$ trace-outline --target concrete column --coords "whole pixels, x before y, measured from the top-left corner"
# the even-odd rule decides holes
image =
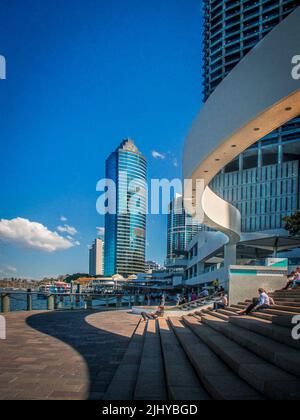
[[[283,147],[281,143],[278,146],[278,164],[282,164],[283,162]]]
[[[10,295],[8,294],[2,294],[1,296],[2,312],[5,313],[10,312]]]
[[[54,309],[54,296],[52,295],[48,295],[47,298],[47,308],[49,311],[53,311]]]
[[[239,157],[239,171],[243,171],[244,165],[244,159],[243,154],[240,154]]]
[[[224,265],[226,268],[230,266],[231,265],[236,265],[237,260],[236,255],[236,245],[233,245],[229,244],[224,246]]]
[[[261,168],[262,166],[263,161],[262,156],[263,158],[262,153],[262,146],[260,141],[258,144],[258,157],[257,155],[258,160],[257,164],[258,168]]]

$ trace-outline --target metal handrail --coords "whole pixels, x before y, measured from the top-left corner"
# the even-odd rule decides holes
[[[220,292],[219,292],[210,296],[198,299],[194,301],[186,303],[181,305],[177,305],[172,307],[165,308],[165,311],[170,311],[175,309],[177,310],[184,309],[192,305],[205,302],[206,301],[209,299],[215,299],[215,298],[220,296]]]

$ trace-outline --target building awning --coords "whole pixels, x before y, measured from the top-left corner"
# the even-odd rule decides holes
[[[288,251],[300,247],[300,238],[294,237],[282,236],[278,236],[267,236],[266,237],[252,240],[241,242],[240,245],[250,247],[266,250],[274,252],[279,252]]]

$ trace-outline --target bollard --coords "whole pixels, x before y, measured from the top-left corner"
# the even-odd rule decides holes
[[[92,310],[93,306],[92,304],[93,300],[93,297],[91,296],[87,296],[86,299],[87,306],[87,310]]]
[[[117,296],[116,308],[118,308],[122,307],[122,297],[121,296]]]
[[[32,295],[33,294],[29,293],[27,295],[27,311],[32,311]]]
[[[54,309],[57,310],[58,308],[58,297],[56,294],[54,297]]]
[[[5,313],[10,312],[10,295],[8,294],[2,294],[1,296],[1,300],[2,312]]]
[[[54,296],[52,295],[48,295],[47,298],[47,308],[49,311],[53,311],[54,309]]]

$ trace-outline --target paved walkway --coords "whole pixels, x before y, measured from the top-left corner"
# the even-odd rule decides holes
[[[66,312],[30,312],[10,313],[6,315],[7,325],[7,341],[0,340],[0,400],[9,399],[92,399],[101,400],[124,354],[139,318],[125,311],[119,312],[90,312],[84,311],[76,312],[68,311]]]

